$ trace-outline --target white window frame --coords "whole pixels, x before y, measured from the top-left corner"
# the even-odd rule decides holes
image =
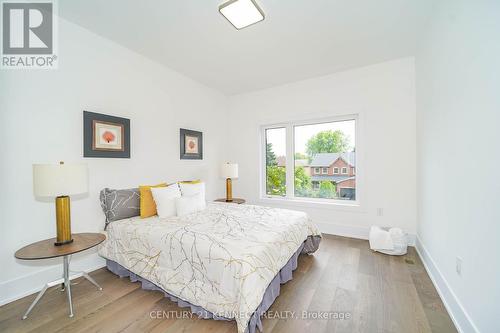
[[[328,167],[324,168],[326,167],[322,167],[321,170],[321,174],[323,175],[327,175],[328,173]]]
[[[314,167],[314,174],[320,174],[320,168],[318,167]]]
[[[340,174],[340,169],[338,167],[334,167],[333,170],[333,174],[336,175]]]
[[[342,167],[341,170],[341,174],[348,174],[348,168],[346,167]],[[344,171],[345,169],[345,173]]]
[[[278,122],[270,124],[264,124],[260,126],[260,147],[261,157],[259,161],[260,178],[260,200],[265,203],[289,203],[295,206],[324,205],[351,206],[360,207],[363,190],[362,173],[357,171],[362,170],[362,142],[360,132],[360,115],[356,114],[342,116],[331,117],[308,120],[304,120],[284,122]],[[349,120],[355,120],[355,126],[356,158],[357,163],[356,170],[356,200],[350,201],[333,199],[313,198],[295,197],[294,192],[294,155],[295,151],[294,142],[294,128],[300,126],[332,122],[348,121]],[[276,129],[279,128],[286,128],[286,196],[267,195],[266,190],[266,130],[271,129]]]

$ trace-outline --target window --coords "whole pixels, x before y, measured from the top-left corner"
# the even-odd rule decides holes
[[[265,162],[262,182],[263,186],[263,195],[267,197],[281,197],[285,199],[299,199],[309,201],[333,201],[337,200],[350,201],[356,201],[356,177],[354,173],[356,166],[356,117],[350,117],[326,121],[315,121],[295,123],[285,123],[277,125],[263,127],[263,142],[265,154]],[[329,168],[333,168],[333,174],[329,172]],[[331,167],[336,164],[340,166]]]
[[[266,154],[265,158],[266,176],[266,194],[276,196],[286,196],[286,128],[282,127],[283,128],[270,128],[265,130],[265,148]]]

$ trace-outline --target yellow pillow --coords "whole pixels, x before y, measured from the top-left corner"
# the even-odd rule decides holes
[[[188,184],[195,184],[202,183],[202,181],[200,180],[193,180],[189,181],[179,181],[179,183]]]
[[[161,183],[161,184],[150,186],[147,185],[139,186],[140,198],[140,217],[145,218],[153,216],[157,214],[157,210],[155,202],[152,195],[151,188],[164,187],[169,186],[165,183]]]

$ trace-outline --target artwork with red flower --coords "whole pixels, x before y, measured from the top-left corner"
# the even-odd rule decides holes
[[[191,154],[197,154],[198,152],[198,138],[193,136],[186,135],[185,139],[186,141],[186,153]]]
[[[115,136],[111,131],[105,131],[102,136],[104,140],[108,143],[112,142],[113,140],[114,142]]]
[[[181,128],[180,131],[180,159],[200,160],[203,159],[203,133],[198,131],[185,129]]]
[[[98,158],[130,158],[130,119],[104,114],[87,111],[83,111],[83,157]]]
[[[102,121],[94,120],[93,123],[93,144],[92,146],[93,150],[110,151],[123,151],[124,147],[123,142],[124,131],[123,124],[106,122]]]

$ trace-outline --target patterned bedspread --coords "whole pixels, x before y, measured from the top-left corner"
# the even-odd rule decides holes
[[[108,238],[99,248],[99,255],[116,262],[133,272],[154,283],[169,293],[222,317],[235,319],[240,333],[244,332],[251,316],[258,306],[268,285],[308,236],[320,234],[316,226],[312,224],[305,213],[296,211],[249,205],[239,205],[219,203],[210,203],[205,210],[182,217],[175,217],[163,219],[156,217],[141,219],[137,217],[113,222],[107,228]]]

